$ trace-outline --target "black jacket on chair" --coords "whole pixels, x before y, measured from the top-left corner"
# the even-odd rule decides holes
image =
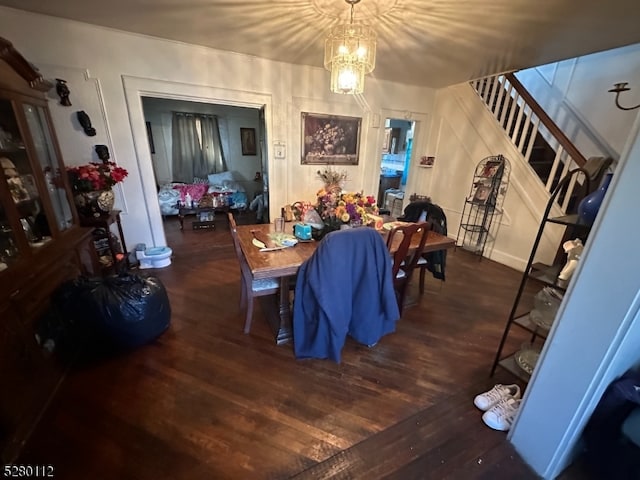
[[[441,207],[430,202],[421,201],[412,202],[405,207],[403,216],[398,220],[409,222],[418,222],[423,211],[426,212],[426,220],[432,224],[432,231],[447,236],[447,222],[445,213]],[[425,253],[424,256],[428,263],[427,268],[435,278],[445,281],[446,250],[440,250],[438,251]]]

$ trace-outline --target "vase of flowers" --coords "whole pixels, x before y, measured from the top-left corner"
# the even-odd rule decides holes
[[[328,191],[322,188],[317,194],[317,202],[315,208],[317,210],[325,225],[325,233],[349,226],[352,227],[366,225],[370,223],[369,215],[377,215],[378,211],[375,198],[370,195],[365,195],[361,192]]]
[[[74,200],[78,211],[81,215],[98,217],[109,212],[113,209],[115,199],[112,188],[115,184],[123,181],[128,175],[128,171],[124,168],[117,166],[114,162],[107,161],[99,163],[91,163],[83,165],[66,168],[74,195]]]

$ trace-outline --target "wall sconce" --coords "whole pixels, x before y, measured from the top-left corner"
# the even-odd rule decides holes
[[[610,92],[616,93],[615,104],[619,109],[624,110],[633,110],[637,108],[640,108],[640,104],[632,107],[624,107],[620,105],[619,100],[619,96],[621,92],[629,91],[631,89],[627,87],[628,83],[626,81],[621,83],[615,83],[613,88],[607,91]]]

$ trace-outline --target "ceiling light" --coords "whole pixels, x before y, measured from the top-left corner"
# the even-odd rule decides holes
[[[374,70],[375,66],[376,40],[376,34],[371,27],[362,23],[354,23],[353,19],[354,13],[354,5],[360,2],[360,0],[344,0],[351,7],[349,23],[335,26],[329,34],[325,42],[324,67],[331,72],[331,82],[330,87],[332,92],[344,94],[361,94],[364,89],[364,76]]]

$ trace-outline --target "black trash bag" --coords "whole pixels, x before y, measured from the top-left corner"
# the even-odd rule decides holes
[[[138,273],[125,273],[120,275],[88,280],[92,284],[81,302],[86,309],[83,315],[99,335],[116,347],[127,348],[134,348],[150,342],[166,331],[170,324],[171,311],[169,299],[165,287],[157,277]]]
[[[36,324],[35,339],[42,349],[48,354],[54,354],[64,360],[72,360],[90,340],[95,331],[91,324],[87,323],[83,314],[87,307],[83,303],[89,294],[91,288],[94,284],[84,276],[63,282],[54,292],[51,297],[50,307],[38,320]]]

